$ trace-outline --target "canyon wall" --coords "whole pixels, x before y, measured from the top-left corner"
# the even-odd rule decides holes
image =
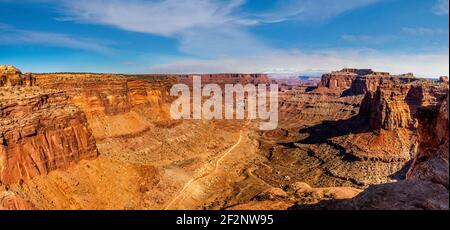
[[[418,131],[419,140],[418,147],[414,156],[412,165],[409,168],[406,179],[398,182],[378,185],[371,185],[364,191],[352,199],[322,201],[317,204],[300,206],[298,204],[291,209],[314,210],[325,210],[384,210],[388,209],[401,210],[449,210],[449,156],[448,147],[449,140],[448,99],[448,94],[436,105],[425,106],[418,109],[416,115],[419,120]]]
[[[445,88],[449,85],[436,83],[424,80],[417,82],[399,84],[395,82],[391,82],[385,83],[379,86],[376,91],[368,91],[365,96],[362,103],[359,114],[360,117],[367,118],[371,129],[375,130],[380,129],[389,130],[393,130],[397,128],[405,128],[413,130],[416,125],[414,115],[419,107],[423,106],[436,105],[444,96]]]
[[[39,88],[22,85],[15,85],[15,88],[5,87],[0,87],[0,184],[11,184],[30,179],[38,175],[45,174],[53,170],[66,168],[83,159],[91,159],[97,157],[97,148],[84,112],[69,102],[69,98],[64,92],[53,90],[44,90]]]
[[[393,76],[386,72],[375,72],[370,69],[344,69],[339,71],[335,71],[328,74],[323,75],[316,91],[319,93],[327,93],[345,96],[358,95],[363,95],[369,92],[373,92],[377,90],[378,86],[385,84],[402,84],[415,81],[417,80],[412,73]]]
[[[43,88],[64,90],[69,95],[72,102],[83,109],[87,113],[92,114],[97,113],[111,116],[128,112],[133,108],[139,106],[146,106],[157,107],[170,101],[169,92],[172,85],[176,83],[176,79],[163,77],[142,77],[142,79],[131,76],[104,74],[36,74],[36,84]]]
[[[37,175],[44,174],[56,169],[63,169],[82,159],[90,159],[96,157],[97,153],[97,149],[91,131],[88,126],[86,118],[83,112],[78,108],[67,103],[68,97],[61,93],[58,92],[38,95],[23,99],[8,100],[2,99],[0,106],[0,141],[1,152],[0,155],[0,182],[7,184],[13,183],[23,180],[29,179]]]
[[[440,107],[432,106],[422,108],[417,112],[417,116],[420,121],[419,126],[419,132],[420,140],[417,153],[414,157],[412,165],[407,175],[407,179],[415,179],[431,181],[449,188],[449,137],[449,106],[448,108],[449,100],[448,96],[444,99]]]

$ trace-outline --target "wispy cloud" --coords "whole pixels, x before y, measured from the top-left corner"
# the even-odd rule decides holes
[[[415,28],[409,27],[406,27],[402,28],[401,32],[408,35],[419,36],[433,36],[444,35],[448,35],[449,32],[448,29],[436,28],[417,27]]]
[[[230,56],[254,53],[262,53],[274,50],[248,31],[249,27],[262,24],[273,23],[289,20],[326,20],[353,9],[369,5],[380,0],[350,0],[344,1],[322,0],[280,0],[275,8],[268,12],[248,13],[243,13],[239,10],[247,2],[243,0],[163,0],[151,1],[135,0],[131,1],[115,0],[108,1],[104,0],[85,0],[75,1],[63,0],[58,2],[64,7],[61,13],[65,14],[62,20],[71,20],[83,23],[87,23],[107,25],[129,31],[145,33],[173,38],[179,40],[179,49],[188,54],[205,57],[210,56]]]
[[[246,7],[246,0],[95,0],[30,0],[28,1],[52,2],[59,13],[58,20],[114,27],[121,30],[166,37],[178,41],[178,50],[192,58],[164,60],[163,64],[151,65],[149,71],[162,73],[237,72],[299,73],[312,70],[330,70],[347,67],[373,68],[397,73],[412,71],[420,75],[433,75],[448,74],[448,52],[440,53],[391,54],[379,53],[372,50],[317,50],[309,53],[276,48],[267,43],[251,30],[254,26],[289,21],[301,21],[309,23],[328,22],[334,18],[357,9],[383,1],[381,0],[277,0],[275,6],[265,11],[248,12]],[[68,47],[99,52],[107,52],[112,48],[103,42],[56,33],[17,30],[11,35],[0,34],[0,42],[7,42],[39,43],[54,46]],[[341,36],[341,41],[365,44],[378,44],[395,39],[403,34],[421,36],[441,34],[447,32],[440,29],[405,27],[402,31],[392,36],[359,34],[345,34]],[[448,15],[448,0],[438,0],[432,11],[439,15]]]
[[[449,0],[437,0],[432,10],[433,10],[433,13],[440,16],[448,15],[449,13]]]
[[[397,37],[393,35],[359,35],[345,34],[341,36],[341,40],[348,42],[354,43],[371,44],[381,44],[386,42],[391,41]]]
[[[344,1],[328,0],[277,0],[277,7],[269,12],[255,14],[256,18],[258,18],[260,22],[277,22],[289,20],[314,21],[323,21],[331,19],[344,13],[355,9],[371,5],[382,0],[348,0]]]
[[[103,41],[101,42],[97,40],[89,38],[85,38],[75,37],[67,34],[57,33],[52,33],[37,31],[25,30],[19,29],[9,25],[5,24],[0,24],[0,43],[7,44],[14,44],[25,45],[23,44],[42,45],[52,47],[58,47],[83,50],[109,55],[116,51]]]
[[[228,1],[216,0],[169,0],[147,1],[137,0],[131,1],[113,0],[109,1],[101,0],[92,0],[68,1],[62,0],[62,6],[63,20],[70,20],[82,23],[98,24],[112,26],[124,30],[162,36],[178,40],[179,50],[185,53],[200,56],[214,56],[235,55],[246,51],[253,52],[262,52],[269,48],[249,33],[246,28],[253,23],[250,19],[241,17],[237,13],[237,9],[244,4],[245,0],[232,0]]]
[[[223,25],[240,24],[243,22],[238,18],[232,16],[232,11],[244,2],[241,0],[221,1],[215,0],[171,0],[143,1],[137,0],[131,1],[113,0],[109,1],[103,0],[90,0],[70,1],[62,0],[64,8],[63,13],[67,15],[64,19],[82,22],[108,25],[129,31],[146,33],[171,37],[191,29],[208,28],[212,29]]]

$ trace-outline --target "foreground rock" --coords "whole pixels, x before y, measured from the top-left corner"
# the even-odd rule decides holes
[[[14,193],[10,191],[6,191],[5,192],[3,188],[0,188],[0,210],[34,210],[36,209],[34,205],[28,201],[22,198]]]
[[[284,190],[279,188],[270,188],[254,197],[250,202],[230,207],[229,210],[274,210],[287,209],[296,204],[315,204],[324,200],[335,200],[352,198],[359,194],[362,190],[349,187],[338,187],[318,188],[314,188],[303,182],[298,182],[288,185]]]
[[[65,169],[83,159],[91,159],[97,156],[97,148],[85,115],[79,108],[69,103],[67,95],[60,91],[44,90],[37,88],[7,88],[0,88],[0,184],[11,184],[30,179],[38,175],[44,174],[57,169]]]
[[[340,210],[357,209],[378,209],[382,210],[389,209],[400,209],[411,210],[416,209],[449,210],[449,164],[448,145],[449,141],[448,130],[449,125],[448,116],[448,94],[441,106],[436,108],[424,108],[417,113],[421,121],[419,128],[419,133],[420,139],[418,151],[410,168],[406,180],[395,183],[369,186],[369,188],[353,199],[345,200],[323,201],[316,205],[304,206],[297,205],[292,209],[336,209]]]

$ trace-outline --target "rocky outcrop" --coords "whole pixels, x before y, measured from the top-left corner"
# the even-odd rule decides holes
[[[324,200],[336,200],[352,198],[359,194],[362,190],[350,187],[336,187],[318,188],[314,188],[303,182],[296,182],[285,187],[285,189],[277,188],[270,188],[257,195],[250,202],[233,206],[227,209],[232,210],[275,210],[286,209],[295,204],[314,204]]]
[[[36,210],[35,206],[30,202],[22,198],[13,192],[11,191],[4,191],[2,192],[0,187],[0,210]]]
[[[91,159],[97,157],[97,148],[85,115],[79,108],[70,103],[67,95],[59,91],[34,91],[30,92],[22,91],[9,91],[0,88],[0,183],[7,184],[16,183],[58,169],[64,169],[83,159]]]
[[[449,152],[448,145],[449,139],[448,132],[449,128],[448,113],[448,93],[440,106],[430,106],[418,109],[419,127],[419,147],[405,180],[393,183],[368,186],[370,187],[353,199],[341,200],[323,201],[318,204],[302,206],[298,205],[294,206],[293,209],[304,209],[309,210],[314,209],[349,210],[375,209],[382,210],[390,209],[403,210],[428,210],[432,209],[445,210],[449,210]]]
[[[368,91],[361,105],[359,116],[367,119],[372,130],[384,129],[385,130],[393,130],[397,128],[415,129],[415,125],[414,115],[419,107],[430,105],[436,105],[437,101],[442,99],[445,85],[441,84],[437,84],[430,81],[421,80],[423,81],[405,84],[399,84],[391,82],[386,82],[378,87],[376,91]]]
[[[130,76],[103,74],[38,74],[36,77],[36,82],[39,87],[50,89],[57,89],[65,91],[73,103],[83,109],[88,115],[93,114],[98,114],[110,116],[126,113],[137,106],[157,106],[166,101],[170,100],[169,95],[171,85],[175,83],[175,79],[171,78],[157,77],[153,77],[151,81]]]
[[[400,182],[378,185],[372,185],[353,199],[341,200],[328,200],[322,201],[317,204],[309,205],[296,205],[290,208],[296,210],[449,210],[449,194],[447,189],[441,185],[433,183],[429,181],[415,180],[406,180]]]
[[[0,65],[0,87],[13,87],[32,86],[35,84],[34,79],[31,73],[22,74],[21,71],[13,66],[4,65]]]
[[[449,102],[448,95],[446,100],[444,100],[439,110],[434,107],[421,109],[418,113],[418,117],[421,121],[419,127],[420,143],[418,148],[418,152],[414,158],[412,165],[407,175],[407,179],[417,179],[431,181],[442,185],[449,189],[449,128],[449,116],[448,118],[449,109],[448,104]]]
[[[335,71],[331,73],[323,75],[321,81],[318,86],[318,90],[321,91],[329,91],[337,93],[341,93],[346,89],[350,88],[354,80],[359,76],[358,74],[358,70],[342,69],[344,70],[339,71]]]
[[[345,69],[333,72],[328,74],[324,74],[321,81],[318,86],[317,93],[328,93],[340,95],[344,96],[359,95],[363,95],[369,92],[373,92],[377,90],[378,86],[385,84],[401,84],[416,81],[413,74],[405,74],[401,75],[393,76],[386,72],[375,72],[370,69]]]
[[[349,89],[343,92],[344,95],[363,95],[369,92],[373,92],[377,91],[378,87],[385,84],[396,85],[406,84],[418,80],[411,74],[406,74],[394,76],[384,73],[373,73],[373,74],[362,76],[358,76],[352,83]]]

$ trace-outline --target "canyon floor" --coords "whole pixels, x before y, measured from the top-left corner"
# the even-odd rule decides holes
[[[277,129],[270,131],[259,131],[259,120],[172,120],[169,115],[170,105],[176,98],[170,96],[170,88],[177,83],[191,84],[192,75],[133,75],[61,73],[57,74],[23,74],[13,66],[1,66],[0,80],[0,209],[84,210],[89,209],[199,210],[242,209],[419,209],[448,209],[448,101],[448,81],[445,77],[438,81],[424,80],[405,75],[397,76],[364,70],[346,69],[322,76],[317,82],[317,86],[290,79],[286,82],[272,80],[266,75],[233,74],[201,75],[205,83],[228,84],[279,84],[279,124]],[[397,203],[385,204],[378,191],[392,199],[399,199]],[[446,114],[447,121],[440,118]]]

